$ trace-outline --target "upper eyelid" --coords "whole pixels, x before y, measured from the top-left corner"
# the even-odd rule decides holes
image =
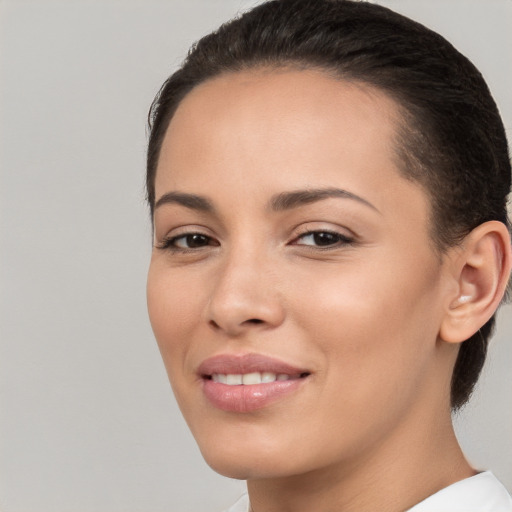
[[[348,238],[357,239],[358,235],[351,229],[345,226],[334,224],[330,222],[320,221],[309,221],[301,224],[293,230],[295,234],[293,235],[295,238],[312,233],[325,232],[339,235]]]
[[[155,227],[155,241],[162,240],[170,239],[191,234],[199,234],[210,237],[215,238],[216,236],[212,231],[212,230],[206,227],[199,224],[190,224],[186,225],[182,225],[170,228],[165,231],[161,236],[157,236],[158,229]]]
[[[308,230],[303,232],[297,235],[295,238],[301,238],[305,236],[317,234],[321,233],[325,233],[338,236],[345,238],[354,238],[353,235],[347,234],[336,230],[326,229],[310,229]]]

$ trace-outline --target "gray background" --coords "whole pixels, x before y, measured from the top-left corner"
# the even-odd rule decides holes
[[[223,509],[239,495],[245,485],[216,475],[205,465],[175,405],[146,315],[145,276],[150,250],[150,229],[143,197],[145,118],[150,101],[169,72],[177,65],[192,42],[241,9],[258,2],[238,0],[30,0],[0,0],[0,107],[1,111],[0,156],[0,294],[0,511],[5,512],[210,512]],[[512,131],[512,0],[390,0],[380,2],[419,20],[444,34],[479,66],[489,82],[502,111],[510,138]],[[512,390],[510,372],[512,357],[512,310],[509,305],[501,311],[499,329],[484,376],[472,402],[456,421],[461,440],[471,461],[479,468],[490,468],[512,489]]]

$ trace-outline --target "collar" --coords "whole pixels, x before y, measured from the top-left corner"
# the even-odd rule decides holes
[[[459,481],[439,491],[413,507],[407,512],[512,512],[512,501],[511,497],[505,488],[490,471],[486,471],[469,478]]]
[[[512,499],[506,489],[489,470],[455,483],[439,491],[411,508],[406,512],[512,512]],[[244,494],[227,512],[248,512],[250,509],[248,495]]]

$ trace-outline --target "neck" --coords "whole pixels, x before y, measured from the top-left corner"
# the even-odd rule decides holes
[[[474,471],[467,462],[459,446],[453,429],[449,407],[445,407],[444,414],[427,416],[424,411],[395,431],[392,436],[353,460],[343,461],[335,466],[324,468],[301,475],[272,479],[248,480],[248,488],[253,512],[301,512],[306,511],[325,512],[334,510],[340,512],[398,512],[406,510],[443,488],[455,482],[474,475]]]

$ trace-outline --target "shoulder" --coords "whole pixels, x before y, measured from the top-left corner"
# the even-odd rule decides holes
[[[505,488],[491,472],[487,471],[455,483],[443,489],[410,509],[408,512],[512,512],[512,500],[510,495]]]

